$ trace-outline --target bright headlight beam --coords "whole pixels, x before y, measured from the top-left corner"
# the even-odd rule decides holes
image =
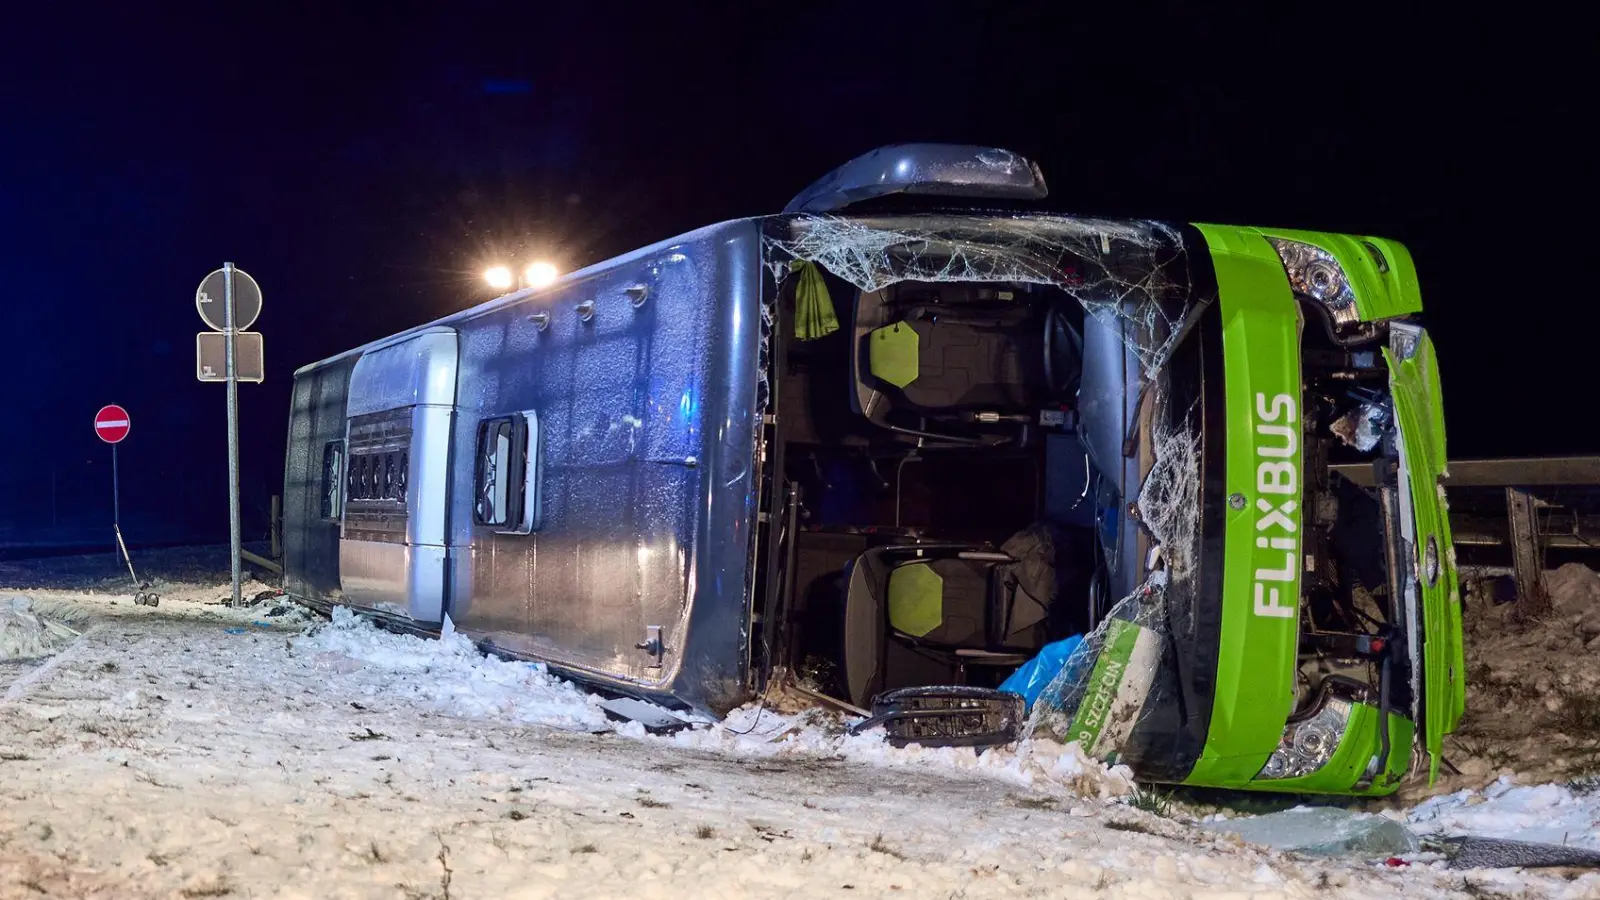
[[[536,288],[545,286],[553,282],[559,277],[559,273],[555,266],[549,262],[539,261],[528,266],[524,274],[524,282],[526,286]]]
[[[484,272],[485,281],[493,288],[501,290],[509,289],[513,283],[513,276],[511,270],[505,266],[494,266]]]

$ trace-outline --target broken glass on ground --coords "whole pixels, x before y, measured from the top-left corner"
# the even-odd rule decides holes
[[[1402,824],[1383,816],[1333,807],[1299,807],[1266,815],[1206,822],[1201,825],[1208,830],[1235,835],[1248,842],[1282,850],[1317,856],[1371,858],[1384,858],[1415,853],[1421,849],[1420,839]]]

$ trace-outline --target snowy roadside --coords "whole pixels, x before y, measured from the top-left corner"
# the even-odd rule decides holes
[[[1445,756],[1461,770],[1442,779],[1443,790],[1482,789],[1511,774],[1528,783],[1582,783],[1600,776],[1600,667],[1594,663],[1600,656],[1600,574],[1575,563],[1546,573],[1546,585],[1553,602],[1550,616],[1532,623],[1517,622],[1515,603],[1496,604],[1480,590],[1468,593],[1464,623],[1469,690],[1467,714],[1460,729],[1445,742]],[[1408,799],[1421,800],[1423,795],[1413,792]]]
[[[1332,897],[1517,895],[1600,898],[1600,880],[1504,872],[1457,874],[1425,861],[1404,869],[1285,856],[1139,812],[1113,798],[1126,790],[1121,775],[1053,745],[1002,752],[892,750],[871,735],[849,738],[824,722],[745,710],[717,729],[655,739],[608,722],[591,696],[528,665],[482,657],[463,639],[433,641],[388,634],[349,617],[306,633],[299,617],[208,605],[224,593],[213,585],[169,586],[159,609],[135,607],[127,595],[28,590],[36,609],[70,613],[82,635],[49,660],[0,665],[0,897],[316,897],[887,896]],[[1471,809],[1468,798],[1438,805],[1439,818]]]

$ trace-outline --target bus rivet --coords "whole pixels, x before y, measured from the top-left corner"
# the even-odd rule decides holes
[[[1237,492],[1230,494],[1229,501],[1229,506],[1235,510],[1243,510],[1246,506],[1246,498],[1242,493]]]

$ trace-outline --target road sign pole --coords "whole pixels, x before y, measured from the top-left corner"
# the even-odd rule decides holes
[[[247,331],[260,314],[262,297],[259,285],[250,275],[228,262],[204,278],[196,292],[196,307],[202,320],[215,332],[221,332],[222,379],[216,377],[217,342],[207,332],[196,336],[196,377],[203,382],[221,380],[226,382],[227,398],[230,541],[232,578],[232,604],[241,604],[241,546],[237,387],[240,379],[259,383],[263,378],[261,334]],[[242,373],[240,350],[245,352]],[[222,300],[220,317],[216,302]]]
[[[224,321],[227,404],[230,540],[232,589],[232,604],[236,607],[241,605],[241,548],[239,498],[239,470],[237,416],[237,386],[235,362],[235,320],[234,265],[227,261],[224,265]]]
[[[102,407],[96,414],[94,420],[94,429],[97,436],[112,447],[113,499],[113,528],[116,538],[114,553],[120,553],[127,566],[130,576],[136,588],[135,604],[155,606],[156,596],[144,592],[135,573],[123,538],[120,531],[120,477],[117,445],[128,436],[131,426],[131,418],[125,408],[115,404]],[[54,469],[52,469],[52,491],[54,491]]]
[[[113,475],[113,511],[114,529],[119,537],[118,545],[114,549],[114,554],[120,552],[120,495],[118,457],[117,444],[113,443],[112,448],[113,463],[112,467]]]

